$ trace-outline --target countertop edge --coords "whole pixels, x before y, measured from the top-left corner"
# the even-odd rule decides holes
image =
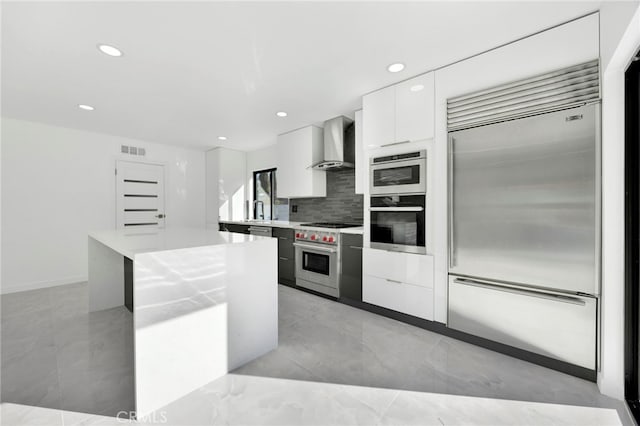
[[[235,224],[242,225],[271,227],[286,228],[295,228],[301,226],[303,222],[288,222],[282,221],[264,222],[248,221],[226,220],[220,220],[219,223]],[[342,234],[351,234],[364,235],[364,228],[361,226],[357,227],[347,228],[343,228],[337,229]]]

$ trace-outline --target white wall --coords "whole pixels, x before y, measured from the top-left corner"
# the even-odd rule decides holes
[[[623,399],[624,393],[624,195],[624,73],[632,57],[640,46],[640,11],[636,2],[631,6],[627,3],[603,3],[601,10],[600,30],[602,69],[602,196],[602,288],[601,307],[602,347],[601,370],[598,375],[598,384],[602,393],[618,399]]]
[[[204,190],[205,178],[205,156],[203,152],[141,141],[12,119],[2,118],[2,168],[2,293],[6,293],[82,281],[87,279],[87,232],[98,229],[115,229],[115,163],[117,159],[148,161],[165,164],[166,226],[205,226]],[[147,148],[146,158],[120,154],[120,144]]]
[[[217,228],[219,220],[243,220],[245,216],[245,203],[247,190],[245,177],[246,173],[246,152],[223,148],[216,148],[206,152],[206,219],[208,228]]]

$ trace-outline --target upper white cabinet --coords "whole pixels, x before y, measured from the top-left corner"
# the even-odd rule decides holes
[[[364,146],[368,148],[378,147],[385,144],[395,143],[395,134],[395,86],[391,86],[374,92],[363,97],[363,138]]]
[[[303,128],[287,133],[278,136],[277,145],[277,194],[279,198],[326,197],[326,171],[312,169],[311,165],[323,160],[324,153],[323,130],[315,126],[308,126]]]
[[[363,96],[363,119],[364,145],[369,149],[397,143],[410,142],[432,138],[434,134],[434,73],[430,72],[400,83]]]

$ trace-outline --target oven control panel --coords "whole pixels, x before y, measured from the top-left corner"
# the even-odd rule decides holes
[[[338,243],[339,238],[339,233],[331,231],[307,230],[296,229],[295,232],[295,240],[308,242],[335,245]]]

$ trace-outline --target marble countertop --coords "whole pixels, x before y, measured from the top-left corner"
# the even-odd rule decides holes
[[[225,223],[245,225],[266,226],[273,227],[290,228],[300,227],[303,222],[286,221],[276,220],[220,220],[219,223]]]
[[[134,229],[90,231],[89,236],[126,257],[132,259],[138,254],[189,248],[231,244],[239,244],[269,238],[260,236],[236,233],[220,232],[216,230],[204,228],[191,228],[175,227],[177,228],[153,229]]]
[[[224,223],[245,225],[266,226],[270,227],[291,228],[296,228],[301,227],[303,223],[308,223],[306,222],[283,221],[277,220],[263,220],[239,220],[241,221],[233,220],[220,220],[219,223]],[[362,235],[365,229],[361,226],[358,227],[344,228],[339,229],[339,233],[358,234]],[[323,230],[327,231],[327,228],[313,228],[316,229]]]
[[[363,235],[364,233],[364,229],[363,225],[358,227],[344,228],[340,229],[340,233],[343,234],[352,234]]]

